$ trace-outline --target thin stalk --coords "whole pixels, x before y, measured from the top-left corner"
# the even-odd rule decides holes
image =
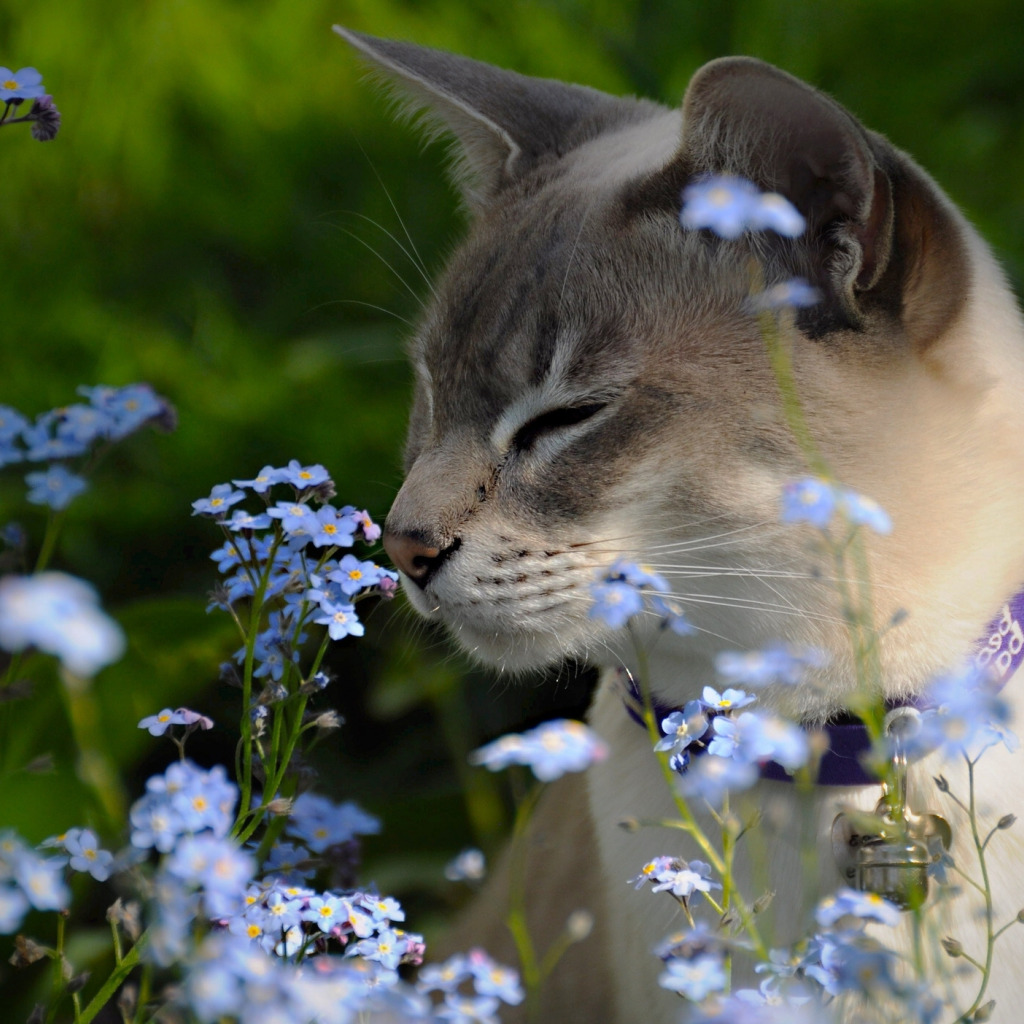
[[[75,1024],[90,1024],[100,1011],[110,1001],[117,989],[139,963],[141,954],[148,944],[148,932],[144,932],[116,966],[95,996],[76,1017]]]
[[[528,845],[526,841],[528,828],[543,786],[534,785],[518,806],[513,829],[510,870],[509,905],[506,923],[512,935],[519,957],[526,994],[526,1017],[528,1022],[536,1022],[540,987],[543,979],[534,944],[530,936],[525,911],[526,882]]]

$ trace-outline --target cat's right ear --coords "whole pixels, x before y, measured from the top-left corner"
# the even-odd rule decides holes
[[[433,136],[451,136],[456,140],[454,176],[468,207],[475,213],[487,206],[503,188],[546,159],[556,159],[612,124],[621,122],[636,109],[637,103],[618,99],[593,89],[519,75],[479,61],[401,41],[381,39],[335,25],[334,30],[366,58],[382,80],[396,92],[410,114],[423,114]]]

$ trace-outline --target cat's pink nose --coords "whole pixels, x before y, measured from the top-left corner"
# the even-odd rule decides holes
[[[385,530],[383,537],[383,545],[394,565],[406,576],[421,587],[425,587],[430,577],[440,563],[441,552],[439,548],[428,545],[418,535],[406,533],[396,533]]]

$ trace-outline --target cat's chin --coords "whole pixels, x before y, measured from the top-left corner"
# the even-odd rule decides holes
[[[568,646],[564,639],[549,633],[527,632],[513,635],[508,633],[485,633],[464,623],[454,624],[449,623],[448,627],[452,636],[463,650],[475,660],[504,672],[516,674],[549,668],[565,660]]]

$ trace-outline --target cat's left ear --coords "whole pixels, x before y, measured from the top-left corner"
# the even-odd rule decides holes
[[[546,159],[556,159],[605,129],[636,115],[639,102],[618,99],[593,89],[519,75],[479,61],[401,41],[381,39],[335,25],[335,31],[368,59],[386,83],[393,87],[413,113],[423,111],[434,135],[451,135],[456,141],[454,176],[468,206],[475,212],[483,208],[506,186]]]
[[[800,316],[801,326],[818,337],[844,329],[862,334],[876,325],[892,344],[901,333],[910,348],[921,351],[943,333],[961,307],[969,274],[968,259],[958,217],[941,192],[921,169],[881,136],[864,128],[850,113],[826,95],[781,70],[751,57],[730,57],[711,61],[694,75],[683,102],[683,135],[675,162],[661,172],[662,203],[679,204],[681,187],[701,175],[730,174],[751,180],[763,190],[781,192],[801,211],[808,225],[798,243],[800,273],[808,272],[824,295],[823,302]]]

